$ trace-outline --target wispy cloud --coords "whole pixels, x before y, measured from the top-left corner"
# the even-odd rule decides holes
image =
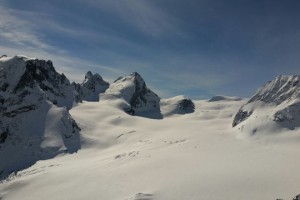
[[[180,36],[184,35],[184,31],[180,26],[180,21],[176,18],[163,10],[162,8],[157,6],[151,1],[137,1],[131,0],[127,1],[119,0],[113,1],[105,0],[101,1],[85,0],[79,0],[85,3],[96,8],[101,12],[109,13],[110,14],[119,20],[125,25],[132,28],[132,30],[136,30],[148,36],[159,37],[165,38],[171,35],[176,35]]]
[[[30,22],[24,19],[22,19],[16,16],[13,10],[0,6],[0,11],[1,15],[0,22],[0,40],[3,42],[10,43],[10,45],[20,46],[24,46],[32,48],[47,49],[52,49],[55,48],[45,43],[42,39],[42,35],[35,31],[35,26]]]
[[[90,60],[83,59],[70,55],[68,51],[52,45],[48,43],[43,34],[39,29],[44,25],[40,24],[34,24],[28,19],[37,18],[40,13],[29,13],[23,12],[22,17],[18,15],[18,11],[1,6],[0,7],[1,16],[0,21],[0,40],[2,44],[0,47],[0,54],[15,55],[27,55],[31,57],[35,57],[41,59],[51,59],[59,72],[64,73],[73,81],[81,82],[87,70],[92,70],[96,72],[102,71],[106,76],[106,80],[113,81],[118,75],[126,73],[119,69],[112,67],[99,64]],[[92,33],[64,27],[50,20],[44,20],[43,23],[47,25],[51,25],[52,30],[71,36],[97,37]],[[38,19],[34,22],[40,22]]]

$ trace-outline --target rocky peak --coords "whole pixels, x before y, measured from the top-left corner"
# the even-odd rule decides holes
[[[139,73],[135,72],[127,76],[118,78],[107,90],[100,98],[107,99],[113,99],[111,98],[118,99],[120,98],[126,101],[128,105],[123,108],[127,113],[134,115],[139,114],[137,113],[153,110],[159,111],[160,109],[159,103],[160,99],[157,94],[153,92],[147,87],[145,82]]]
[[[274,80],[270,81],[258,90],[254,96],[249,100],[249,102],[260,101],[267,103],[274,103],[278,105],[284,101],[289,100],[287,101],[300,97],[300,85],[299,81],[300,77],[299,75],[293,75],[289,76],[285,75],[281,75],[277,77]]]
[[[246,120],[255,113],[257,120],[260,116],[265,119],[270,118],[274,122],[282,126],[290,129],[294,129],[295,127],[300,126],[300,119],[298,115],[300,112],[300,82],[299,84],[300,76],[298,75],[293,75],[289,76],[285,75],[280,75],[257,90],[257,91],[250,99],[246,104],[242,106],[236,115],[233,122],[233,127],[237,125]],[[264,110],[264,112],[261,111]]]
[[[41,60],[27,57],[23,56],[16,56],[14,57],[6,57],[0,59],[0,87],[1,91],[0,96],[4,96],[12,98],[15,98],[17,102],[21,103],[28,95],[38,95],[42,99],[46,99],[60,106],[64,106],[69,109],[72,107],[74,99],[74,93],[69,81],[64,74],[59,74],[55,69],[51,61]]]
[[[99,101],[99,94],[105,92],[108,87],[109,87],[109,83],[103,80],[103,78],[97,73],[94,74],[90,71],[88,71],[85,76],[85,77],[84,81],[80,84],[73,83],[74,86],[79,96],[82,100],[91,101]]]
[[[93,76],[92,72],[90,71],[88,71],[85,76],[85,80],[86,80]]]

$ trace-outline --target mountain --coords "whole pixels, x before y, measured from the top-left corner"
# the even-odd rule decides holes
[[[84,82],[80,84],[72,83],[74,86],[76,91],[79,96],[80,99],[87,101],[99,101],[99,95],[100,93],[104,93],[109,86],[109,83],[103,80],[103,79],[98,73],[94,74],[91,73],[93,72],[88,71],[85,76]]]
[[[233,121],[232,127],[238,126],[241,130],[242,129],[252,132],[254,134],[259,131],[271,131],[275,132],[284,128],[292,130],[300,126],[300,84],[299,82],[300,76],[296,75],[288,76],[281,75],[270,81],[258,90],[251,98],[247,103],[240,108]]]
[[[157,94],[156,94],[147,87],[145,82],[143,78],[136,72],[135,72],[125,77],[121,77],[112,83],[108,89],[104,93],[100,95],[100,100],[107,100],[116,102],[117,106],[122,109],[128,114],[153,118],[161,118],[160,109],[160,99]]]
[[[243,100],[242,98],[238,97],[232,97],[221,95],[217,95],[219,96],[213,96],[212,98],[208,100],[209,102],[222,101],[239,101]]]
[[[72,108],[74,101],[74,88],[64,74],[60,74],[55,70],[51,61],[40,60],[23,56],[7,57],[5,56],[0,58],[0,139],[0,159],[5,158],[5,162],[0,162],[0,180],[14,171],[22,169],[31,165],[38,160],[50,158],[56,156],[57,154],[67,152],[72,153],[77,151],[80,147],[79,127],[70,115],[68,110]]]

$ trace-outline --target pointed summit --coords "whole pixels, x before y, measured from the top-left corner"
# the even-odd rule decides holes
[[[85,80],[88,79],[93,76],[92,72],[90,71],[88,71],[85,76]]]
[[[135,72],[127,76],[118,78],[113,84],[111,84],[104,94],[100,96],[100,100],[103,99],[122,99],[127,103],[122,107],[126,112],[132,115],[138,115],[142,112],[155,111],[160,111],[159,103],[160,99],[157,94],[156,94],[147,87],[145,82],[141,75]]]
[[[88,71],[85,76],[85,77],[84,81],[80,84],[73,83],[74,86],[78,94],[78,98],[88,101],[99,101],[99,94],[105,92],[105,90],[109,87],[109,83],[103,80],[103,78],[97,73],[94,74],[90,71]]]

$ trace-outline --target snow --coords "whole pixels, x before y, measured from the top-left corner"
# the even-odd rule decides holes
[[[234,115],[245,101],[194,101],[196,108],[194,113],[180,115],[171,112],[174,105],[181,97],[167,100],[161,100],[161,106],[163,118],[160,120],[128,115],[109,101],[91,102],[85,102],[74,107],[70,112],[81,128],[81,150],[74,154],[67,154],[50,160],[40,161],[0,184],[0,197],[5,200],[16,199],[28,200],[37,199],[75,199],[146,200],[180,200],[184,199],[195,200],[203,199],[212,200],[217,199],[230,200],[241,199],[245,200],[290,199],[299,193],[300,177],[299,165],[300,137],[299,129],[292,130],[292,135],[285,130],[280,134],[271,136],[249,137],[241,137],[238,128],[232,128],[231,125]]]

